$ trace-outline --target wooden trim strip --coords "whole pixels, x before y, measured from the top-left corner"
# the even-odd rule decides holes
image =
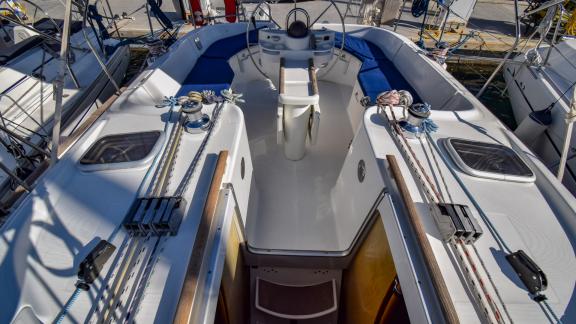
[[[280,58],[280,62],[279,79],[279,93],[282,94],[285,92],[285,60],[282,56],[282,58]]]
[[[427,237],[419,215],[403,177],[396,159],[394,155],[387,155],[386,157],[392,174],[394,178],[406,209],[408,218],[410,222],[412,229],[416,235],[417,242],[422,254],[438,298],[441,306],[445,321],[450,324],[455,324],[460,323],[450,295],[445,282],[438,265]]]
[[[186,324],[191,323],[195,297],[197,293],[198,284],[198,280],[207,244],[207,239],[214,225],[213,222],[217,206],[220,189],[222,185],[224,175],[228,156],[228,151],[220,151],[210,186],[209,192],[205,203],[197,233],[195,239],[179,299],[175,317],[173,323],[182,324]]]
[[[318,95],[319,93],[317,79],[313,58],[310,58],[309,61],[309,69],[308,67],[309,72],[309,76],[312,86],[312,91],[314,95]]]

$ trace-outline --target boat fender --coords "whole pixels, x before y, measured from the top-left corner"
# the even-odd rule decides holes
[[[519,124],[514,133],[521,141],[527,144],[531,143],[545,131],[549,126],[552,122],[552,114],[551,109],[546,109],[534,111],[524,118],[524,120]]]
[[[232,23],[236,22],[237,14],[237,8],[241,7],[237,4],[235,0],[224,0],[226,20],[230,23]]]

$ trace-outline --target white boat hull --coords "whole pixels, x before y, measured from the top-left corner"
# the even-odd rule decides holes
[[[3,117],[10,121],[6,126],[13,131],[37,144],[41,143],[42,139],[36,133],[51,135],[51,130],[55,108],[55,99],[53,95],[53,84],[49,81],[43,82],[29,71],[24,70],[26,66],[35,62],[35,57],[41,53],[31,53],[28,57],[3,67],[0,73],[3,77],[0,87],[4,92],[0,107]],[[63,100],[63,136],[68,135],[79,125],[82,119],[108,98],[115,90],[113,85],[98,64],[91,52],[85,52],[71,67],[80,83],[80,88],[75,88],[69,75],[66,81],[65,96]],[[121,46],[106,60],[107,68],[114,78],[117,85],[123,79],[129,63],[129,50],[127,46]],[[4,147],[0,147],[0,161],[5,164],[8,168],[13,169],[17,167],[16,160]],[[59,60],[53,59],[46,67],[45,78],[52,78]],[[0,176],[0,184],[5,184],[9,177],[3,172]],[[22,144],[28,154],[37,154],[32,147]],[[14,83],[14,78],[20,78],[21,81]],[[81,33],[73,36],[82,37]],[[18,102],[17,106],[14,101]]]
[[[571,68],[566,62],[564,66],[554,66],[540,70],[536,67],[530,67],[525,64],[517,64],[523,61],[525,57],[517,57],[514,63],[507,64],[504,68],[504,73],[510,101],[517,124],[520,125],[528,116],[531,112],[546,109],[552,103],[557,102],[552,110],[552,122],[544,133],[533,141],[525,143],[544,163],[554,174],[558,170],[561,151],[565,141],[567,124],[565,118],[568,111],[573,89],[568,89],[564,86],[576,80],[575,74],[570,81],[560,75],[556,74],[555,70],[567,70]],[[571,135],[571,146],[563,182],[572,193],[576,193],[576,162],[574,158],[576,150],[576,132]],[[541,49],[541,53],[544,58],[548,49]],[[563,50],[568,51],[571,47],[565,46]],[[547,69],[554,69],[549,73]]]

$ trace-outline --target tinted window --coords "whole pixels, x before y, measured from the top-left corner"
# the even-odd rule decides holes
[[[506,175],[511,175],[525,177],[531,177],[533,174],[529,167],[523,161],[513,150],[503,145],[465,140],[461,139],[450,139],[449,143],[460,158],[469,168],[480,171]]]
[[[153,132],[136,133],[122,134],[106,136],[98,140],[81,159],[79,163],[88,165],[99,164],[105,164],[127,162],[137,161],[143,159],[151,152],[161,133],[160,131],[151,131]]]

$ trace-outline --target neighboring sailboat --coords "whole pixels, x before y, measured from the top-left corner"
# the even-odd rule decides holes
[[[319,24],[297,5],[281,24],[273,20],[260,22],[251,16],[247,22],[204,26],[184,36],[142,73],[90,129],[36,183],[0,231],[0,284],[3,288],[0,322],[293,323],[487,323],[576,322],[575,199],[535,156],[467,90],[411,41],[393,32],[370,26],[340,24]]]
[[[504,74],[511,103],[517,123],[522,126],[516,132],[519,136],[544,162],[554,172],[558,172],[563,145],[566,140],[566,118],[570,111],[571,100],[576,83],[576,39],[567,37],[554,46],[541,46],[515,58],[514,62],[505,67]],[[576,167],[574,134],[570,134],[571,145],[563,181],[572,193],[576,193]]]
[[[6,172],[0,172],[0,196],[4,196],[13,190],[18,183],[6,173],[10,171],[20,178],[24,178],[30,174],[44,158],[43,154],[48,150],[46,146],[50,141],[55,105],[54,86],[57,76],[63,21],[47,17],[30,24],[16,21],[4,22],[1,30],[5,35],[0,56],[2,66],[0,72],[0,95],[1,131],[0,160]],[[66,135],[73,131],[87,114],[103,102],[115,91],[113,83],[119,83],[123,78],[129,62],[129,53],[128,46],[122,46],[119,40],[110,39],[104,30],[97,31],[81,21],[74,21],[70,27],[69,73],[64,85],[63,110],[63,125]],[[105,72],[100,69],[95,55],[101,56],[105,65],[113,79],[109,79]],[[94,53],[87,42],[91,42],[96,50]],[[36,145],[40,150],[31,146]]]

